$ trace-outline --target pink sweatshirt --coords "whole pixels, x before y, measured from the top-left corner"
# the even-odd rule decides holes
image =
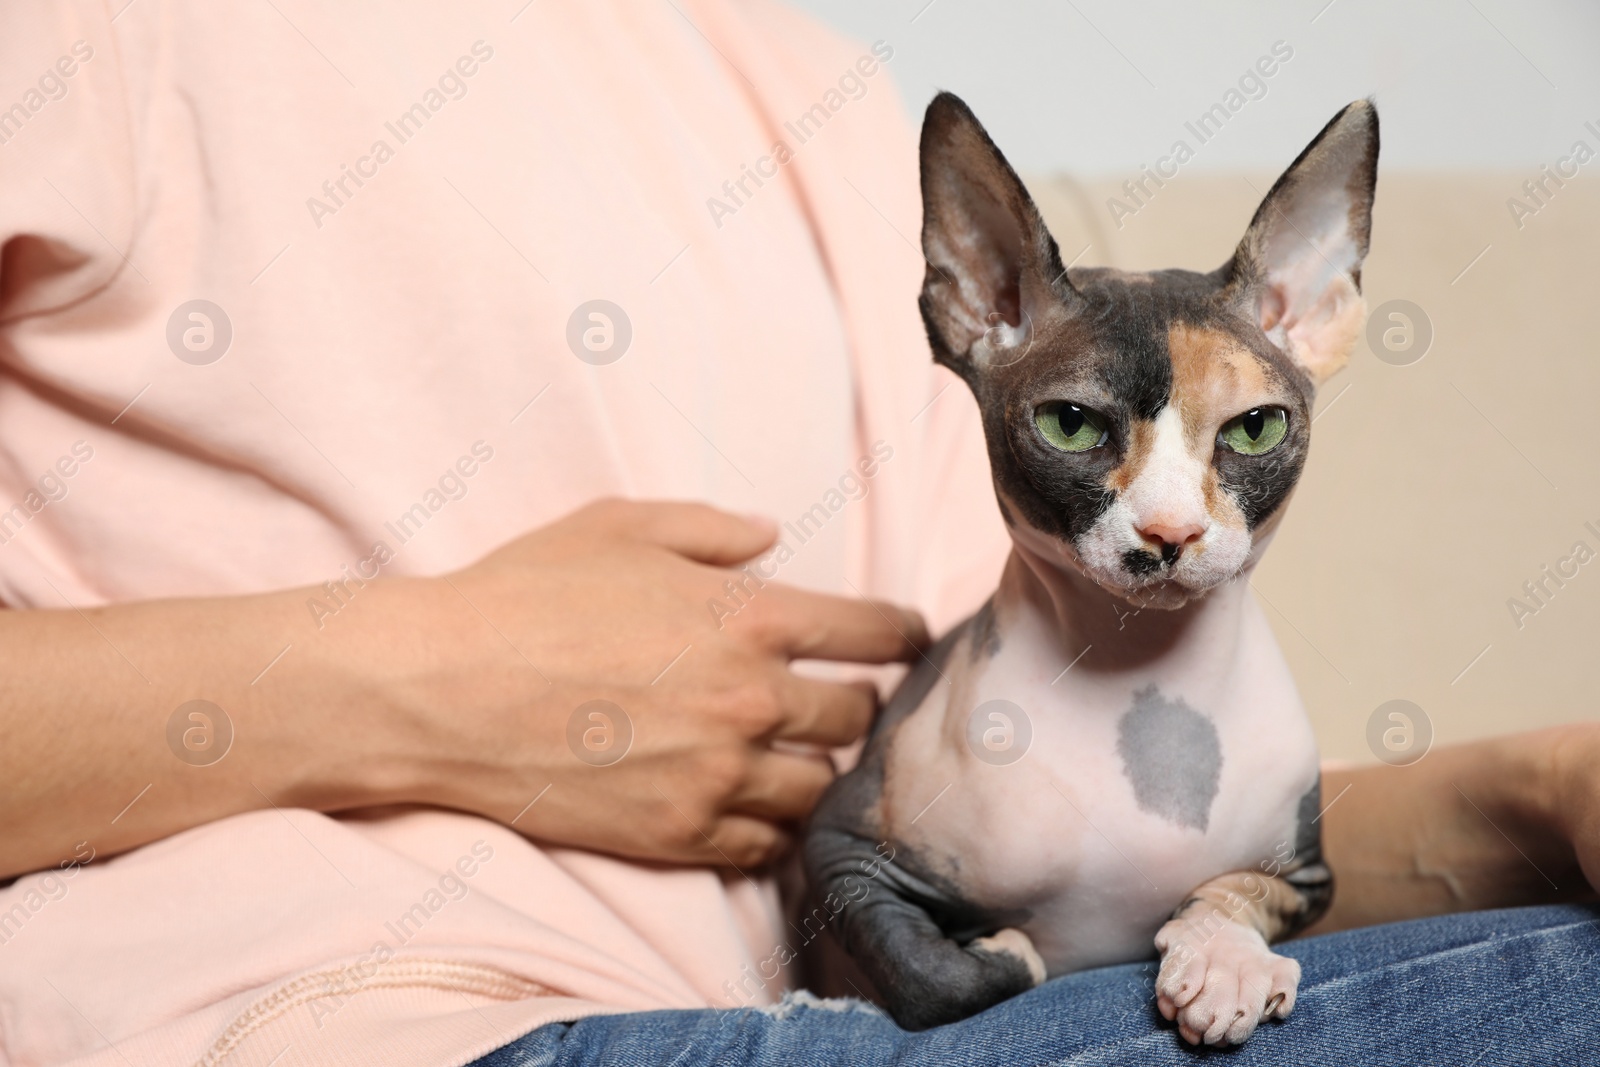
[[[945,627],[991,590],[1005,552],[971,396],[930,360],[914,304],[922,272],[914,146],[891,82],[898,42],[847,43],[781,6],[741,0],[405,3],[9,0],[0,44],[0,597],[12,608],[57,608],[172,595],[232,594],[340,580],[346,573],[433,574],[459,565],[602,494],[697,499],[787,522],[784,582],[912,602]],[[428,810],[343,817],[271,809],[196,828],[113,859],[64,843],[62,866],[0,889],[0,1065],[460,1065],[543,1023],[602,1012],[765,1002],[784,981],[770,961],[798,935],[781,921],[770,879],[656,868],[535,844],[486,819]],[[307,603],[305,643],[339,623],[332,598]]]

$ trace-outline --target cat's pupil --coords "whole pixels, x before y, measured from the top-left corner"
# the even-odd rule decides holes
[[[1063,434],[1069,438],[1075,436],[1084,424],[1084,416],[1080,408],[1074,405],[1064,405],[1059,415],[1059,421]]]
[[[1253,441],[1259,439],[1265,425],[1265,413],[1260,409],[1252,409],[1242,417],[1242,426],[1249,438]]]

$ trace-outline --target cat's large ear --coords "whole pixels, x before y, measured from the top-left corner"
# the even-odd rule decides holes
[[[967,105],[954,95],[943,91],[929,104],[921,133],[920,162],[924,215],[922,242],[927,266],[920,304],[935,358],[973,383],[985,367],[1013,363],[1025,353],[1038,324],[1072,294],[1056,245],[1026,189]]]
[[[1351,103],[1333,118],[1272,187],[1259,207],[1227,270],[1229,293],[1257,322],[1270,340],[1293,359],[1318,386],[1344,365],[1362,327],[1366,307],[1360,291],[1360,271],[1368,251],[1379,147],[1379,117],[1370,99]]]

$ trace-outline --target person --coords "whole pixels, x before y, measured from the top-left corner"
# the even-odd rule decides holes
[[[473,13],[411,3],[376,14],[284,3],[233,6],[15,2],[0,53],[18,80],[0,105],[0,641],[6,745],[0,749],[0,1063],[497,1064],[565,1060],[859,1062],[908,1054],[931,1063],[1187,1055],[1149,1009],[1136,967],[1060,979],[955,1028],[908,1036],[862,1005],[791,995],[793,940],[770,872],[833,772],[825,750],[859,739],[875,706],[871,687],[987,596],[1006,550],[972,404],[928,358],[913,302],[921,274],[913,140],[891,84],[897,42],[848,43],[776,3],[518,4]],[[1384,1028],[1399,1063],[1456,1041],[1565,1049],[1594,1035],[1579,990],[1593,969],[1584,875],[1597,875],[1593,730],[1577,727],[1434,752],[1417,767],[1328,771],[1327,850],[1342,887],[1324,930],[1506,905],[1544,905],[1305,940],[1305,991],[1291,1021],[1257,1035],[1245,1057],[1351,1046]],[[1545,1022],[1531,1035],[1507,1021],[1530,1009]]]

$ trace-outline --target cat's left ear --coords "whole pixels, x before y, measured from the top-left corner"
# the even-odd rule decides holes
[[[1267,193],[1227,269],[1229,291],[1275,345],[1291,357],[1318,386],[1344,365],[1364,323],[1365,305],[1360,289],[1360,270],[1368,251],[1379,147],[1379,117],[1370,99],[1353,102],[1332,119]]]

